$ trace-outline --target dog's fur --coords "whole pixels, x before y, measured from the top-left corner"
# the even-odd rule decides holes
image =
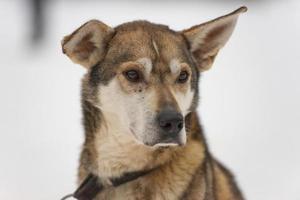
[[[198,99],[198,84],[200,73],[210,68],[220,48],[224,46],[232,33],[239,14],[246,11],[245,6],[234,12],[203,24],[178,32],[171,30],[166,26],[155,24],[145,21],[135,21],[112,28],[97,20],[91,20],[63,39],[62,44],[63,50],[73,61],[86,67],[88,71],[82,82],[82,98],[83,120],[85,131],[85,140],[81,155],[79,171],[79,183],[90,173],[98,175],[104,183],[109,184],[109,177],[117,177],[127,172],[157,168],[149,174],[115,188],[111,187],[106,189],[98,195],[95,199],[181,199],[214,200],[239,200],[243,199],[229,171],[213,158],[208,149],[196,111]],[[184,117],[184,127],[176,139],[171,141],[163,139],[156,122],[157,114],[166,107],[174,109]],[[131,82],[125,77],[124,72],[134,69],[141,74],[142,79],[137,82]],[[186,71],[189,76],[186,83],[178,83],[177,78],[182,71]]]

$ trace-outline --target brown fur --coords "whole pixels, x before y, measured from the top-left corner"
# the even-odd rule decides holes
[[[154,24],[144,21],[138,21],[123,24],[113,29],[96,20],[87,23],[65,38],[62,43],[64,51],[73,61],[85,66],[88,70],[82,81],[82,99],[83,121],[85,132],[85,140],[81,154],[79,170],[79,184],[90,173],[98,175],[105,185],[109,185],[109,178],[120,176],[126,172],[156,168],[154,171],[140,178],[117,187],[108,187],[96,197],[97,200],[104,199],[142,199],[146,200],[157,199],[214,200],[243,200],[242,196],[230,172],[214,159],[207,146],[196,110],[198,99],[198,90],[199,72],[209,68],[221,47],[226,43],[232,32],[238,15],[246,9],[242,8],[230,14],[204,24],[179,32],[172,31],[166,26]],[[151,143],[140,141],[145,144],[140,144],[135,141],[140,139],[133,130],[128,133],[122,133],[128,131],[123,122],[127,120],[108,110],[113,108],[105,106],[105,98],[112,102],[113,107],[122,102],[118,101],[119,95],[135,97],[140,95],[142,103],[149,93],[153,94],[146,106],[156,114],[163,108],[170,107],[183,114],[185,118],[186,144],[182,146],[154,147]],[[124,72],[131,69],[139,70],[143,77],[143,81],[136,83],[129,82],[124,76]],[[185,70],[190,75],[186,84],[178,84],[176,81],[180,71]],[[171,61],[178,62],[175,68],[181,70],[172,73]],[[150,62],[151,66],[140,63],[142,58],[147,58],[146,62]],[[152,68],[148,75],[146,71],[148,66]],[[187,98],[192,94],[192,99]]]

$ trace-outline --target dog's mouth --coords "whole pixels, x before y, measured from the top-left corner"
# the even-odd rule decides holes
[[[133,127],[130,127],[129,129],[132,136],[136,143],[150,147],[157,148],[166,148],[173,147],[184,146],[186,143],[186,139],[185,132],[181,132],[180,134],[175,137],[173,137],[169,136],[168,138],[167,136],[161,137],[156,139],[158,140],[150,141],[141,141],[138,136],[136,132]]]
[[[153,145],[152,147],[157,148],[165,148],[172,147],[181,146],[177,143],[169,142],[171,143],[158,143]]]
[[[183,146],[185,145],[185,141],[181,141],[183,140],[179,138],[173,138],[169,137],[171,138],[167,138],[163,140],[157,142],[157,143],[151,146],[156,147],[168,147],[179,146]]]
[[[176,138],[168,137],[167,138],[156,140],[158,141],[150,142],[146,142],[143,144],[152,148],[168,148],[175,147],[184,146],[186,143],[185,139],[179,138],[180,137]]]

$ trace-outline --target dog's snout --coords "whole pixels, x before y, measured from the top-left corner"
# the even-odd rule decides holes
[[[183,116],[179,113],[175,111],[169,110],[164,110],[166,111],[161,111],[158,116],[158,122],[159,126],[161,129],[165,134],[169,134],[170,136],[175,135],[176,135],[182,130],[183,126]]]

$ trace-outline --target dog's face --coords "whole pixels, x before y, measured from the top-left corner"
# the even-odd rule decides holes
[[[63,38],[63,50],[74,62],[79,63],[89,69],[85,78],[87,83],[84,89],[89,94],[84,96],[85,100],[89,101],[101,110],[104,119],[116,126],[120,126],[120,130],[129,130],[125,134],[132,134],[140,142],[148,146],[184,145],[186,141],[185,119],[188,113],[195,110],[197,102],[199,72],[209,69],[220,48],[224,45],[231,35],[239,14],[246,9],[241,8],[230,14],[204,24],[179,32],[172,31],[168,27],[143,21],[132,22],[121,25],[113,29],[99,21],[93,20],[83,25],[72,34]]]
[[[103,112],[120,119],[123,126],[129,128],[132,133],[138,140],[147,145],[156,145],[185,144],[186,139],[186,135],[184,127],[184,118],[194,108],[193,103],[196,95],[197,79],[197,70],[193,62],[185,40],[182,35],[175,32],[172,32],[165,27],[151,24],[147,22],[133,22],[116,28],[116,33],[110,41],[109,47],[106,55],[101,64],[97,66],[93,69],[94,76],[99,77],[106,75],[107,83],[105,84],[98,80],[98,94],[99,106]]]

